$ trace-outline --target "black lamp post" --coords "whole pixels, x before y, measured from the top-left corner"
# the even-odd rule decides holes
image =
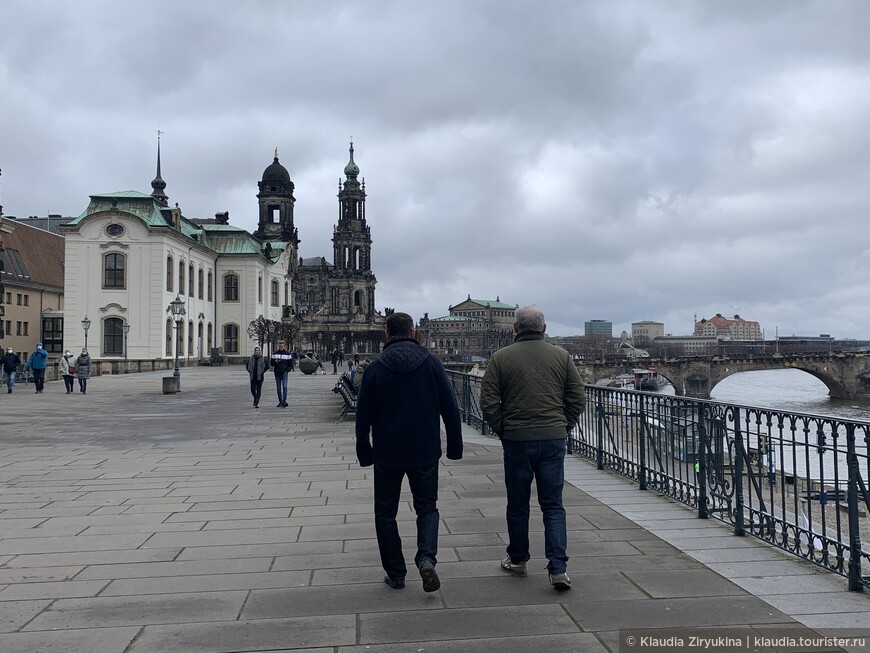
[[[91,322],[86,315],[81,322],[84,333],[84,347],[87,351],[87,345],[88,331],[91,325]]]
[[[122,326],[122,330],[124,335],[124,358],[126,361],[128,356],[127,341],[128,333],[130,329],[129,323],[125,322]]]
[[[176,343],[175,352],[174,371],[173,375],[176,380],[176,391],[181,391],[180,382],[179,355],[180,337],[180,327],[185,315],[185,309],[184,302],[177,294],[176,299],[170,302],[169,307],[176,325]]]
[[[319,359],[322,359],[322,345],[323,335],[322,333],[318,333],[317,355]]]
[[[268,338],[268,346],[269,344],[268,351],[270,357],[273,349],[273,343],[274,335],[276,328],[275,323],[270,320],[267,326]]]

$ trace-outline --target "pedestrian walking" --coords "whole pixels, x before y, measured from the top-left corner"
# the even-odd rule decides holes
[[[277,350],[272,353],[270,364],[275,376],[278,399],[278,408],[288,408],[287,398],[288,376],[292,356],[286,349],[286,342],[280,339],[277,344]]]
[[[253,397],[253,407],[258,409],[263,384],[265,376],[265,372],[269,370],[269,362],[262,354],[261,347],[255,347],[253,355],[249,358],[246,364],[246,368],[249,374],[251,393]]]
[[[36,346],[36,350],[28,357],[26,366],[32,370],[36,393],[43,393],[47,363],[48,353],[43,347],[42,342],[38,342]]]
[[[333,368],[332,375],[337,375],[337,373],[339,358],[337,350],[333,350],[331,353],[331,361]]]
[[[443,419],[446,432],[447,458],[458,461],[462,456],[461,420],[451,385],[440,361],[416,341],[412,317],[405,313],[394,313],[386,319],[386,344],[381,355],[366,367],[358,393],[356,424],[356,454],[361,467],[374,466],[374,504],[375,526],[381,562],[386,573],[385,582],[394,589],[404,588],[407,570],[396,520],[403,480],[407,475],[417,519],[417,550],[414,560],[422,579],[425,593],[440,589],[440,580],[436,572],[439,517],[437,502],[439,460],[442,454],[440,428]]]
[[[75,360],[75,372],[79,385],[80,393],[86,394],[88,381],[90,376],[91,364],[91,358],[88,353],[87,349],[83,348],[80,355],[77,356]]]
[[[567,435],[585,408],[584,385],[568,352],[543,341],[546,325],[543,313],[534,306],[517,309],[514,326],[515,336],[514,343],[495,352],[487,366],[482,382],[480,403],[485,419],[502,442],[507,502],[506,517],[509,542],[500,569],[517,576],[526,577],[529,552],[529,523],[532,480],[536,482],[538,499],[543,516],[545,549],[549,582],[558,591],[570,590],[571,582],[567,572],[567,525],[562,499]]]
[[[74,387],[74,376],[76,372],[75,359],[69,350],[66,350],[60,361],[60,370],[64,383],[66,391],[66,394],[72,394]]]
[[[7,347],[2,359],[2,369],[6,376],[7,392],[12,394],[16,379],[16,370],[21,363],[20,358],[13,350],[12,347]]]

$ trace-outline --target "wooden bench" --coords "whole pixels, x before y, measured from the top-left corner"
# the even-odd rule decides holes
[[[333,388],[333,392],[340,395],[344,402],[341,414],[338,421],[342,421],[344,417],[351,413],[355,414],[357,405],[357,396],[356,389],[349,374],[346,372],[341,375],[341,377]]]

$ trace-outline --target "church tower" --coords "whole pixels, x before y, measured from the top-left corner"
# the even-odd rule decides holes
[[[286,168],[280,164],[276,147],[273,162],[264,171],[262,179],[258,184],[259,219],[258,228],[253,235],[260,240],[290,242],[297,251],[299,242],[297,230],[294,225],[294,212],[295,198],[293,194],[295,187]]]
[[[334,229],[333,241],[335,274],[341,278],[352,280],[351,298],[352,310],[362,312],[370,316],[374,310],[374,289],[376,281],[371,269],[371,233],[366,221],[365,205],[366,195],[364,178],[361,184],[358,178],[360,170],[354,160],[354,148],[352,140],[349,149],[349,161],[343,170],[346,177],[344,182],[339,181],[339,220]]]

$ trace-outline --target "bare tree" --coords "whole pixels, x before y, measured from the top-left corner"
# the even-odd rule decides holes
[[[271,321],[266,319],[262,315],[250,322],[246,330],[249,338],[257,342],[261,348],[268,338],[268,328]]]

